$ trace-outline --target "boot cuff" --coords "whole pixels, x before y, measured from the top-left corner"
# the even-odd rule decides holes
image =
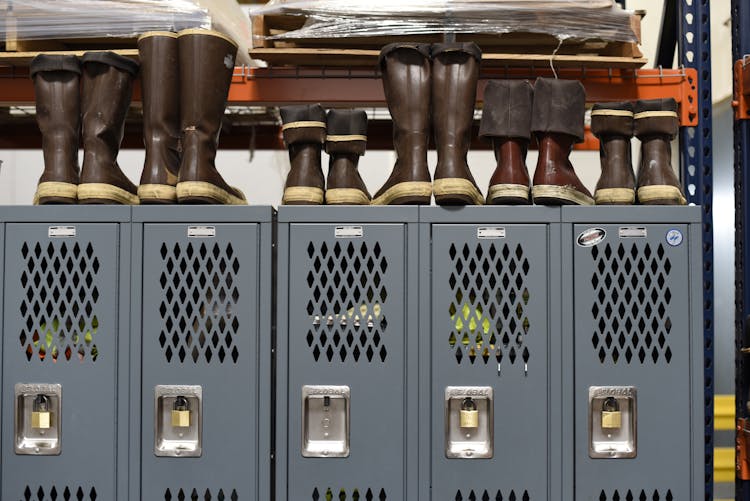
[[[481,61],[482,55],[481,49],[473,42],[460,42],[458,43],[436,43],[431,46],[431,54],[433,57],[445,53],[452,53],[459,52],[468,54],[473,57],[478,61]]]
[[[632,137],[633,133],[633,105],[629,102],[620,102],[618,103],[605,103],[595,104],[591,113],[591,128],[593,133],[598,136],[603,135],[616,135]]]
[[[136,61],[109,51],[103,52],[87,52],[82,56],[81,60],[83,64],[94,62],[108,65],[131,74],[134,76],[138,73],[139,65]]]
[[[582,142],[584,137],[585,93],[583,86],[579,81],[538,78],[535,83],[531,129],[533,133],[559,133],[574,136],[578,142]]]
[[[367,137],[367,116],[365,111],[361,110],[337,110],[333,109],[328,112],[327,121],[326,151],[329,153],[354,153],[360,155],[365,153]]]
[[[379,57],[379,65],[383,65],[387,56],[393,52],[399,49],[416,51],[428,59],[430,58],[430,47],[428,44],[412,43],[392,43],[382,47]]]
[[[318,104],[312,105],[301,105],[284,107],[280,108],[280,112],[283,124],[282,129],[285,143],[288,145],[299,143],[314,143],[321,144],[324,142],[326,133],[326,118],[324,109]]]
[[[30,77],[33,78],[36,73],[54,71],[69,71],[81,75],[80,61],[76,56],[68,55],[51,55],[39,54],[30,62]]]
[[[531,118],[533,97],[533,89],[529,81],[511,80],[494,80],[487,83],[484,92],[484,102],[479,134],[481,138],[508,137],[530,139]]]
[[[665,99],[645,100],[637,101],[634,108],[635,128],[635,132],[636,136],[656,134],[662,134],[674,137],[678,133],[679,127],[678,103],[672,98]]]

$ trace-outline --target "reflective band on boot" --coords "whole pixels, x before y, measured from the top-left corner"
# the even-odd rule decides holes
[[[78,197],[79,201],[94,200],[110,201],[113,203],[127,205],[139,205],[140,201],[137,195],[135,195],[124,189],[110,184],[100,183],[86,183],[78,186]]]
[[[175,186],[158,184],[143,184],[138,187],[138,199],[145,200],[176,201],[177,199],[177,192]]]
[[[487,203],[492,203],[493,200],[506,198],[523,199],[528,201],[529,197],[529,187],[525,185],[515,184],[500,184],[496,185],[493,185],[489,187],[487,199]]]
[[[536,185],[532,187],[532,195],[534,200],[541,199],[550,199],[569,202],[576,205],[594,205],[594,200],[590,197],[573,188],[568,186],[548,185]]]
[[[481,193],[470,180],[462,178],[444,178],[434,180],[433,185],[433,190],[436,197],[456,195],[469,197],[475,205],[484,205],[484,199]]]
[[[284,191],[282,200],[282,204],[295,203],[301,203],[313,205],[318,205],[323,204],[324,198],[324,194],[322,189],[314,187],[304,187],[298,186],[296,187],[287,187]]]
[[[596,204],[598,205],[619,204],[625,204],[629,205],[635,203],[635,190],[630,188],[605,188],[596,190],[594,195]]]
[[[638,188],[638,199],[641,204],[655,204],[661,202],[673,202],[679,205],[685,205],[688,203],[682,194],[680,188],[670,185],[651,185]]]
[[[367,194],[358,189],[352,188],[335,188],[326,190],[325,197],[326,203],[332,205],[370,205],[370,200]]]
[[[378,197],[371,202],[371,205],[389,205],[395,200],[408,197],[422,198],[426,198],[425,204],[429,204],[429,201],[432,194],[432,183],[428,182],[410,181],[397,184],[391,187]]]
[[[178,201],[182,202],[184,199],[197,198],[211,199],[221,204],[228,205],[248,205],[243,193],[242,198],[235,196],[225,190],[207,182],[197,181],[187,181],[178,183],[176,188]]]
[[[40,200],[44,198],[66,198],[71,200],[71,203],[75,203],[77,199],[78,187],[77,185],[71,183],[59,182],[43,182],[38,185],[33,201],[33,205],[38,205]]]

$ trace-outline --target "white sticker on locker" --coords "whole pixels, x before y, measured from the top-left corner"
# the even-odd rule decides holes
[[[213,226],[189,226],[187,234],[189,238],[212,238],[216,236],[216,228]]]
[[[506,229],[503,227],[481,227],[477,229],[477,238],[482,239],[498,239],[506,237]]]
[[[69,238],[76,237],[77,230],[75,226],[50,226],[48,229],[48,238]]]
[[[339,226],[335,228],[335,238],[359,238],[363,237],[363,230],[362,226]]]

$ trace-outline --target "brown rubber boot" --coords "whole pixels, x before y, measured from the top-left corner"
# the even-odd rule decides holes
[[[531,130],[536,136],[539,149],[538,161],[533,180],[532,195],[535,203],[541,205],[593,205],[594,201],[590,193],[577,176],[569,159],[570,154],[574,143],[584,141],[585,92],[581,82],[543,78],[537,78],[535,85]]]
[[[675,100],[671,98],[636,102],[634,111],[635,125],[635,134],[641,141],[641,157],[638,175],[637,192],[639,203],[646,205],[686,205],[686,198],[681,188],[680,182],[671,164],[671,141],[675,138],[679,128],[678,108]]]
[[[142,204],[172,204],[177,202],[176,187],[180,162],[180,95],[178,47],[177,34],[169,32],[149,32],[138,38],[138,46],[141,65],[141,86],[143,105],[143,134],[145,150],[144,166],[138,189],[138,195]]]
[[[591,115],[591,124],[592,132],[600,139],[600,156],[602,172],[595,191],[595,201],[597,205],[630,205],[635,203],[635,178],[632,165],[631,145],[630,141],[633,135],[633,105],[627,101],[620,103],[607,103],[594,105]]]
[[[433,183],[433,191],[437,205],[484,205],[484,199],[470,171],[467,161],[467,156],[470,146],[481,51],[476,44],[470,42],[437,44],[432,45],[432,116],[438,160]]]
[[[285,144],[289,151],[291,168],[287,176],[282,201],[283,205],[319,205],[324,203],[325,180],[321,165],[321,151],[326,135],[326,120],[325,111],[319,104],[282,107],[280,111],[282,122],[282,130]]]
[[[81,70],[79,60],[74,56],[59,56],[39,55],[33,59],[30,65],[30,75],[34,83],[36,106],[36,118],[42,137],[42,147],[44,159],[44,171],[40,178],[34,200],[34,204],[76,204],[79,179],[78,151],[80,128],[80,94],[79,87]]]
[[[334,110],[328,111],[327,122],[326,151],[330,157],[326,195],[326,203],[330,205],[369,205],[371,197],[357,169],[359,157],[365,153],[367,138],[367,116],[364,110]]]
[[[83,55],[82,115],[84,158],[78,194],[79,204],[139,204],[136,187],[124,174],[117,163],[117,157],[124,132],[125,119],[130,103],[134,78],[138,71],[138,63],[111,52],[89,52]]]
[[[241,205],[247,204],[244,194],[239,190],[227,184],[217,170],[215,162],[221,125],[233,73],[237,46],[230,38],[220,32],[198,29],[189,29],[178,32],[180,79],[180,103],[182,142],[182,156],[176,189],[179,203]]]
[[[393,122],[393,141],[397,159],[392,172],[385,184],[374,196],[372,205],[429,204],[432,196],[432,184],[427,162],[427,151],[429,140],[431,85],[430,46],[410,43],[397,43],[385,46],[380,52],[380,64],[382,71],[382,79],[386,100]]]
[[[484,92],[484,104],[479,136],[492,141],[497,166],[491,178],[487,196],[487,203],[499,205],[529,204],[530,180],[526,163],[526,158],[530,137],[531,118],[533,98],[533,88],[528,81],[509,80],[489,81]]]

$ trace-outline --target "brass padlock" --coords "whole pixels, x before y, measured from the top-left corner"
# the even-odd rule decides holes
[[[465,428],[478,428],[479,424],[479,413],[476,404],[472,398],[468,397],[463,400],[460,411],[460,427]]]
[[[601,425],[603,429],[620,429],[622,426],[622,416],[617,399],[613,397],[607,397],[602,404],[601,421]]]
[[[49,410],[49,400],[46,395],[38,394],[33,401],[32,409],[31,424],[33,429],[49,429],[51,426],[51,414]]]
[[[173,427],[190,427],[190,412],[188,400],[184,396],[179,396],[175,399],[171,413],[171,423]]]

